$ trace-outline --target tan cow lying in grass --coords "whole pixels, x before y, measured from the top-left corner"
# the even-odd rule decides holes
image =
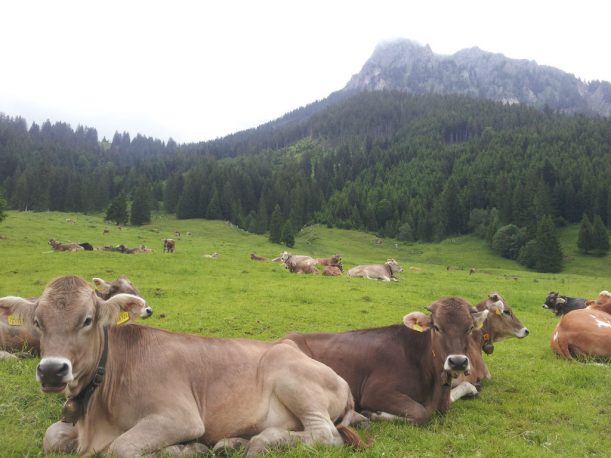
[[[353,277],[364,277],[370,279],[377,279],[385,281],[398,281],[394,274],[396,273],[404,271],[397,261],[393,259],[389,259],[383,264],[359,265],[352,268],[348,271],[348,276]]]
[[[11,353],[22,352],[24,356],[40,353],[40,336],[38,332],[35,328],[19,325],[21,324],[12,320],[5,326],[0,320],[0,350]],[[140,296],[139,291],[126,276],[121,276],[111,283],[101,278],[93,278],[97,296],[105,300],[118,294],[125,293]],[[36,300],[35,297],[29,300]],[[2,355],[7,356],[3,353]]]
[[[316,274],[319,272],[316,268],[317,260],[309,256],[303,255],[293,255],[285,251],[282,255],[281,259],[285,266],[290,272],[295,273],[312,273]]]
[[[574,310],[562,316],[553,333],[550,344],[552,350],[561,357],[569,359],[580,357],[611,357],[611,293],[603,290],[596,301],[587,301],[587,308]]]
[[[54,251],[83,251],[84,249],[80,244],[76,243],[61,243],[53,239],[49,239],[48,244],[52,247]]]
[[[64,422],[57,422],[46,431],[44,443],[45,452],[76,452],[83,454],[107,453],[119,457],[131,457],[159,451],[163,453],[182,452],[177,444],[193,442],[224,446],[242,442],[247,437],[247,456],[253,456],[269,447],[303,442],[308,444],[319,443],[340,446],[346,441],[358,444],[358,435],[347,425],[364,418],[353,411],[354,402],[347,383],[328,367],[308,357],[291,341],[272,343],[243,339],[224,339],[172,333],[164,330],[136,325],[116,326],[117,320],[123,313],[130,321],[153,313],[143,298],[123,293],[102,301],[80,277],[68,276],[51,281],[36,302],[17,297],[0,297],[0,320],[6,322],[11,315],[41,332],[41,361],[37,368],[37,378],[44,393],[65,393],[68,399],[63,410]],[[334,422],[344,418],[336,428]]]
[[[473,330],[470,340],[467,354],[471,362],[471,367],[469,375],[461,375],[453,380],[452,385],[451,400],[452,402],[466,396],[473,396],[477,394],[483,380],[488,380],[492,377],[483,358],[482,351],[490,355],[494,350],[494,343],[510,337],[524,338],[529,334],[528,330],[515,315],[512,309],[498,293],[494,292],[476,306],[478,311],[488,310],[488,314],[481,329]]]

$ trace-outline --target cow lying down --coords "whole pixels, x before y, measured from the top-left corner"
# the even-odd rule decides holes
[[[445,413],[450,405],[450,396],[452,379],[470,371],[471,365],[467,350],[471,332],[482,325],[488,314],[488,310],[478,311],[461,298],[453,297],[437,300],[428,308],[430,315],[419,312],[413,312],[405,316],[403,323],[386,327],[334,333],[289,334],[287,338],[293,340],[308,355],[332,368],[350,385],[357,409],[368,413],[371,419],[387,420],[402,419],[417,424],[426,423],[435,411]]]
[[[470,338],[467,354],[471,363],[471,369],[468,375],[461,375],[453,380],[452,384],[451,401],[453,402],[464,397],[477,395],[482,381],[490,379],[491,375],[482,356],[482,351],[489,355],[494,352],[494,343],[510,337],[524,338],[529,334],[528,330],[515,315],[512,309],[498,293],[494,292],[489,294],[487,298],[475,307],[480,311],[488,310],[488,314],[481,328],[473,331]]]
[[[104,300],[96,296],[91,286],[79,277],[67,276],[51,281],[36,301],[15,297],[0,298],[0,320],[6,322],[11,317],[37,329],[41,334],[41,360],[37,368],[36,376],[44,393],[64,393],[68,399],[62,412],[64,421],[53,424],[45,433],[44,452],[77,452],[81,454],[107,453],[119,457],[131,457],[159,451],[163,453],[184,452],[177,444],[201,442],[207,445],[229,446],[246,443],[247,457],[273,446],[299,442],[341,445],[346,441],[357,445],[359,436],[347,426],[364,418],[353,411],[353,401],[348,384],[329,368],[305,355],[290,340],[272,343],[249,340],[211,338],[174,333],[159,329],[129,324],[118,326],[116,322],[149,316],[152,312],[143,299],[134,295],[120,294]]]

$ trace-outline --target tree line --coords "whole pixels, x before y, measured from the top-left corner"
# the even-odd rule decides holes
[[[315,222],[343,228],[364,230],[408,241],[434,241],[458,234],[485,233],[490,243],[498,230],[512,224],[520,233],[516,260],[522,248],[535,239],[541,222],[548,216],[554,227],[579,222],[585,214],[592,222],[597,216],[605,227],[611,220],[611,185],[605,174],[611,169],[611,120],[599,117],[569,116],[458,96],[420,96],[385,91],[345,95],[331,103],[315,103],[264,126],[213,141],[185,145],[117,132],[111,141],[99,141],[95,129],[48,122],[28,128],[25,119],[0,116],[0,179],[9,207],[22,210],[105,211],[120,195],[137,215],[133,223],[146,223],[150,210],[161,209],[182,218],[224,219],[254,233],[275,232],[295,232],[305,225]],[[536,268],[524,250],[522,261]],[[142,217],[137,214],[142,205],[146,207]]]

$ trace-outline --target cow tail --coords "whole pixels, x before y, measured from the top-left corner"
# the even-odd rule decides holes
[[[373,438],[368,434],[367,441],[363,441],[355,429],[349,426],[340,424],[336,426],[336,427],[344,443],[353,447],[356,449],[365,449],[371,447],[373,443]]]

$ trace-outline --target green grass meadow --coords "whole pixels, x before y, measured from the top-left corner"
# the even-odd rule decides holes
[[[272,454],[276,456],[402,456],[545,457],[611,456],[611,365],[594,362],[573,362],[558,359],[549,349],[549,339],[558,319],[540,306],[551,289],[572,296],[595,298],[600,290],[611,288],[609,259],[580,256],[575,247],[577,227],[562,228],[561,237],[567,262],[564,273],[544,274],[527,271],[516,263],[494,255],[482,241],[470,236],[449,239],[439,244],[406,244],[387,239],[377,245],[375,235],[316,226],[301,231],[291,252],[319,257],[342,254],[345,270],[357,264],[382,262],[392,256],[405,268],[398,282],[388,283],[358,279],[289,274],[279,263],[250,261],[251,251],[270,258],[281,254],[283,246],[270,244],[266,237],[247,233],[222,221],[178,220],[166,215],[156,215],[152,224],[138,228],[128,226],[122,229],[104,223],[100,215],[56,213],[8,212],[8,218],[0,224],[0,295],[38,296],[52,278],[73,273],[88,280],[98,276],[110,281],[123,274],[129,277],[156,312],[146,324],[176,331],[216,336],[272,340],[292,331],[339,331],[400,323],[403,316],[443,296],[460,295],[475,305],[491,291],[499,291],[531,332],[524,340],[513,339],[496,344],[494,354],[485,357],[493,377],[476,399],[456,402],[445,416],[436,416],[425,426],[417,427],[399,422],[373,424],[368,432],[376,439],[372,448],[362,451],[305,446]],[[42,455],[42,438],[47,427],[59,419],[62,397],[42,394],[35,380],[36,359],[0,361],[0,457]],[[156,250],[151,254],[128,255],[109,252],[52,252],[46,241],[52,237],[61,241],[89,242],[95,246],[124,244],[132,248],[143,244]],[[162,253],[162,240],[168,237],[177,239],[176,253]],[[216,260],[204,256],[214,252],[221,253]],[[174,237],[175,230],[182,232],[182,238]]]

